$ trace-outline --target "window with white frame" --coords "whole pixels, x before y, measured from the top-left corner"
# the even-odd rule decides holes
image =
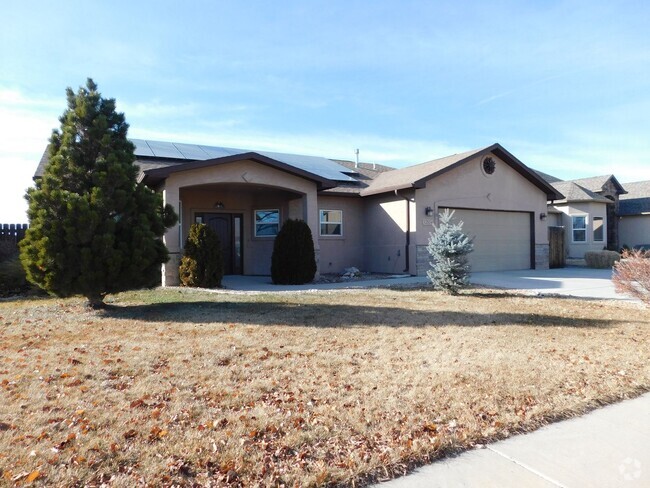
[[[254,210],[254,220],[255,224],[254,233],[256,237],[273,237],[278,234],[280,226],[280,213],[279,209],[263,209],[263,210]]]
[[[600,242],[604,241],[604,221],[603,217],[593,217],[592,221],[593,227],[593,240],[596,242]]]
[[[573,242],[586,242],[586,230],[587,218],[584,214],[579,216],[572,216],[572,238]]]
[[[320,236],[342,236],[342,210],[320,210]]]

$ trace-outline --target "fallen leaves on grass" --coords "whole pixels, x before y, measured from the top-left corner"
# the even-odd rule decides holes
[[[202,486],[358,485],[377,478],[387,478],[442,455],[509,435],[650,389],[650,313],[629,304],[531,298],[485,292],[449,297],[431,291],[374,291],[293,295],[180,295],[199,303],[155,304],[153,300],[179,300],[172,290],[124,295],[110,313],[94,314],[73,300],[0,304],[0,453],[4,481],[24,484],[34,472],[34,484]],[[129,296],[145,297],[148,303],[124,304]]]

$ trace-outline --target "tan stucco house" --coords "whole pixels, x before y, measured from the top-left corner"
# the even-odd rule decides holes
[[[626,194],[621,196],[619,206],[619,230],[621,246],[626,246],[630,248],[637,248],[642,247],[647,250],[650,250],[650,181],[642,181],[638,182],[625,183]]]
[[[626,194],[626,190],[613,175],[607,175],[564,181],[547,174],[536,172],[552,185],[564,198],[549,203],[548,212],[549,216],[548,225],[565,227],[565,249],[568,258],[583,259],[586,252],[606,249],[619,250],[619,200]]]
[[[474,238],[475,250],[470,259],[473,271],[548,268],[547,204],[564,198],[559,191],[498,144],[399,169],[376,165],[316,157],[154,141],[132,140],[140,170],[139,180],[163,194],[164,201],[174,207],[180,217],[179,223],[167,231],[164,240],[172,258],[163,269],[163,285],[178,285],[178,267],[185,238],[193,222],[204,222],[216,230],[223,242],[226,274],[269,275],[274,236],[287,218],[304,219],[312,230],[319,273],[339,273],[345,268],[353,266],[366,271],[418,275],[424,275],[429,266],[426,244],[440,212],[447,208],[455,210],[455,217],[465,222],[464,231]],[[45,155],[36,173],[42,172],[46,159]]]

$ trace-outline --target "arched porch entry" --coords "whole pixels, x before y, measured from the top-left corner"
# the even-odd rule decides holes
[[[182,209],[181,230],[182,237],[181,250],[192,223],[206,223],[219,235],[222,245],[225,274],[270,275],[271,258],[274,239],[283,222],[290,218],[309,221],[307,201],[303,193],[284,188],[257,184],[235,183],[218,183],[183,187],[178,190]]]

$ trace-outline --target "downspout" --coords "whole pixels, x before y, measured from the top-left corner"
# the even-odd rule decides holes
[[[410,267],[410,258],[409,254],[410,242],[410,233],[411,229],[410,224],[410,198],[406,197],[399,194],[398,190],[395,190],[394,192],[396,196],[403,198],[406,202],[406,227],[405,250],[405,269],[402,271],[405,273],[410,273],[409,269]]]

